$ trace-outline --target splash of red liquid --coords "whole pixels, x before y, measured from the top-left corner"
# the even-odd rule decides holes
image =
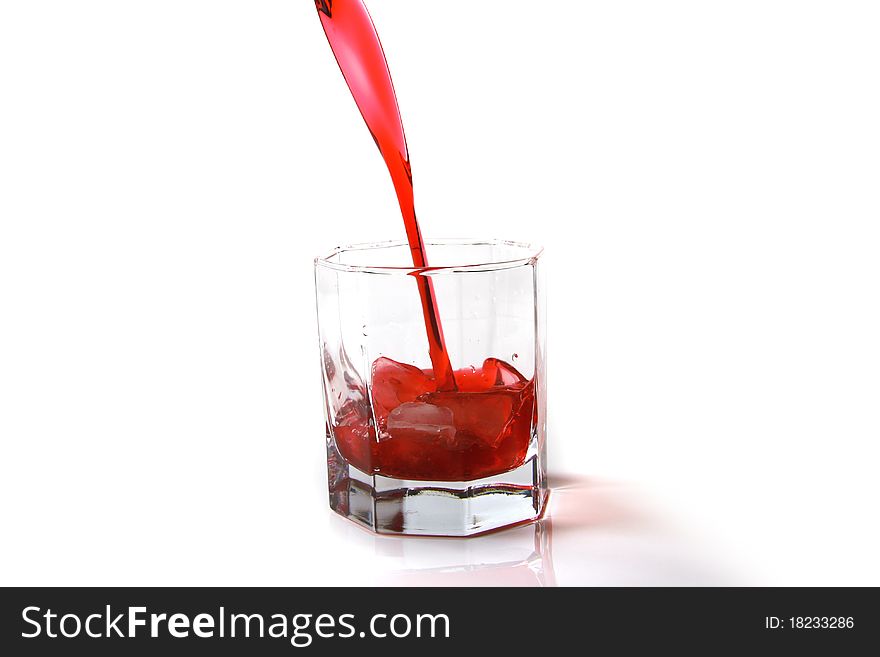
[[[356,401],[343,407],[333,430],[337,448],[345,459],[363,472],[401,479],[445,481],[467,481],[492,476],[520,466],[526,458],[535,414],[534,382],[527,380],[510,365],[494,358],[487,359],[482,367],[455,371],[458,391],[440,391],[431,371],[379,357],[372,365],[372,396],[375,424],[370,421],[369,407]]]

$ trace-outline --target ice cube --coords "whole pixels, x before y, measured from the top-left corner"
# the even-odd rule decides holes
[[[453,410],[423,402],[406,402],[394,409],[387,418],[387,439],[384,435],[382,439],[416,440],[424,442],[437,442],[447,445],[451,445],[455,439],[456,429],[453,423]]]
[[[404,403],[413,402],[422,394],[436,390],[436,385],[429,375],[417,367],[397,362],[381,356],[372,365],[372,394],[377,413],[383,422],[392,410]]]
[[[526,378],[510,365],[496,358],[487,358],[480,369],[472,367],[455,371],[455,379],[458,390],[464,392],[477,392],[489,390],[494,387],[507,386],[516,386],[527,383]]]
[[[495,446],[502,436],[503,431],[521,405],[522,399],[518,392],[502,389],[479,392],[440,392],[427,394],[419,398],[425,402],[448,411],[452,416],[452,422],[460,438],[471,436],[491,446]]]
[[[527,383],[527,379],[511,365],[505,362],[495,358],[489,358],[484,361],[482,370],[484,379],[488,381],[492,381],[491,385],[496,386],[510,386]]]

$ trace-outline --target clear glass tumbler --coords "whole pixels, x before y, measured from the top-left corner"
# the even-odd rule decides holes
[[[408,248],[404,241],[344,246],[315,261],[318,324],[325,403],[330,506],[336,512],[380,533],[455,536],[467,536],[539,518],[546,503],[546,408],[544,298],[540,247],[505,241],[427,240],[431,268],[413,269]],[[430,276],[449,360],[454,370],[454,387],[434,380],[417,278]]]

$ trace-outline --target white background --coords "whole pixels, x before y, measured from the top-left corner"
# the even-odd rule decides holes
[[[426,235],[511,238],[544,243],[549,267],[550,441],[554,482],[551,540],[532,553],[534,528],[467,541],[375,538],[329,513],[326,503],[322,408],[313,311],[312,259],[339,243],[403,237],[390,181],[331,56],[312,3],[268,0],[44,0],[0,3],[0,584],[166,584],[523,583],[594,584],[880,584],[877,476],[880,432],[880,10],[875,2],[752,1],[505,2],[373,0],[369,4],[390,61],[411,149],[418,207]]]

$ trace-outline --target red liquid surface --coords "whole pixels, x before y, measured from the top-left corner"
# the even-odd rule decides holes
[[[526,380],[513,367],[497,359],[488,358],[481,367],[453,371],[445,344],[431,277],[416,275],[432,368],[428,371],[380,357],[372,366],[372,413],[363,390],[349,389],[336,415],[333,432],[338,450],[348,462],[363,471],[403,479],[445,481],[473,480],[505,472],[522,464],[528,449],[535,410],[534,382]],[[421,231],[416,217],[410,161],[397,101],[384,53],[368,11],[361,0],[316,0],[315,4],[326,36],[350,90],[389,171],[401,211],[414,268],[425,268],[429,266]]]
[[[483,478],[511,470],[524,462],[529,445],[535,408],[534,384],[505,362],[492,358],[486,360],[482,367],[456,370],[457,391],[440,391],[431,371],[379,357],[372,365],[372,398],[375,423],[371,422],[369,406],[356,396],[341,407],[333,432],[338,450],[348,462],[364,472],[402,479],[446,481],[462,481]]]

